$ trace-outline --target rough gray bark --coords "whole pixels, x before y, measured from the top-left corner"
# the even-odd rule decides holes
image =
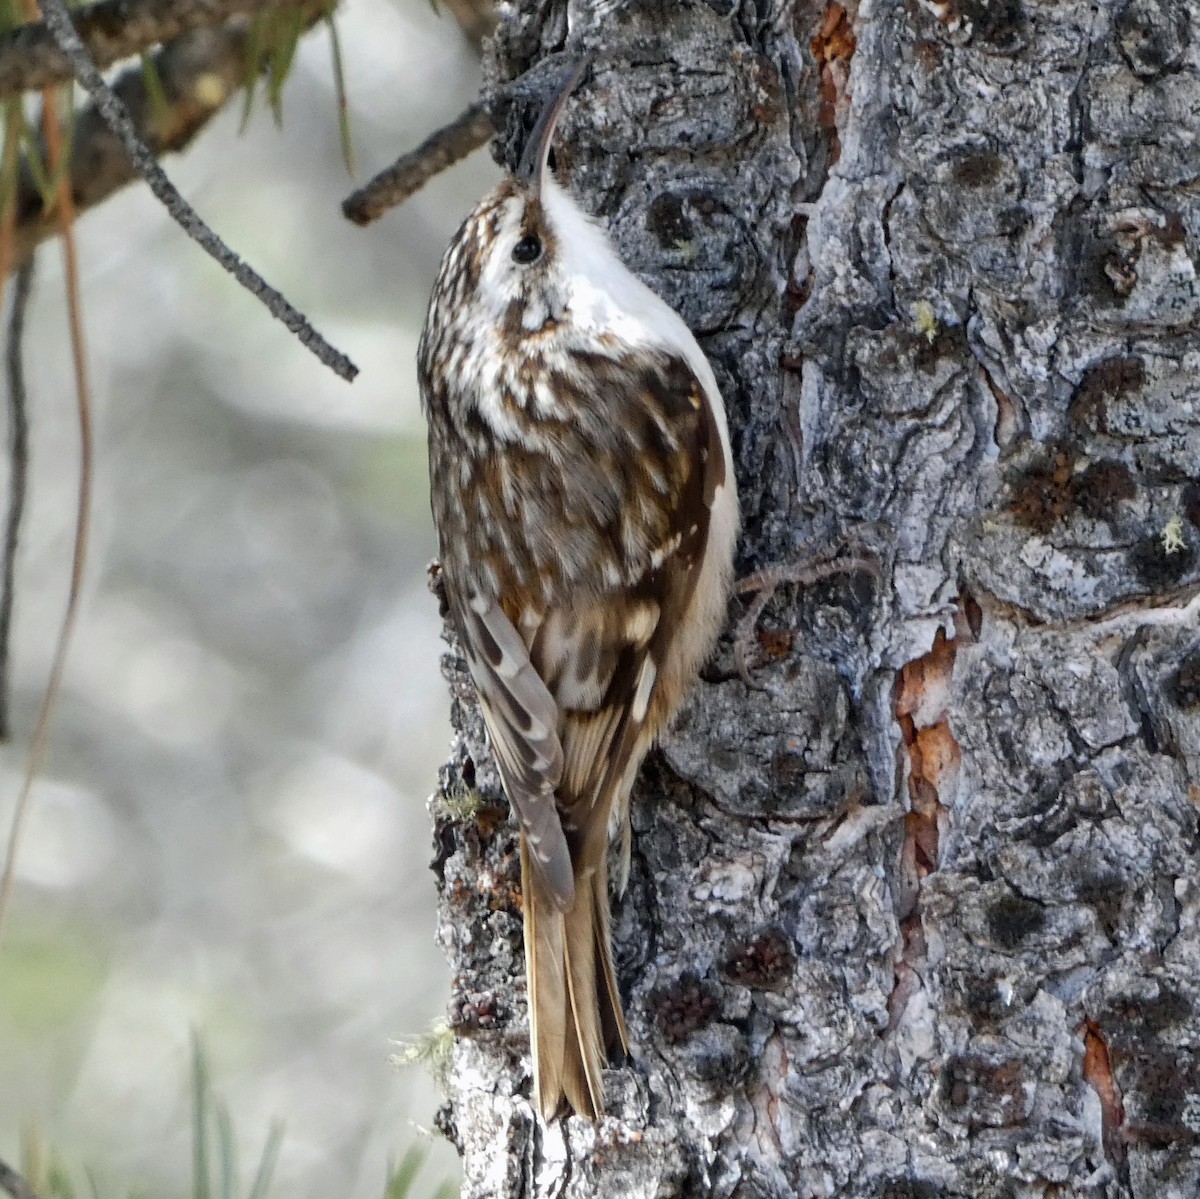
[[[628,262],[684,313],[713,361],[730,407],[746,522],[739,566],[745,572],[850,547],[879,569],[777,590],[757,628],[757,691],[738,679],[729,642],[635,793],[633,878],[616,914],[616,949],[635,1061],[610,1073],[610,1119],[540,1126],[530,1108],[515,841],[463,670],[448,659],[461,735],[434,805],[444,944],[454,969],[452,1089],[442,1124],[464,1153],[465,1196],[680,1196],[1019,1199],[1194,1199],[1200,1192],[1200,409],[1192,381],[1200,356],[1200,295],[1193,266],[1200,232],[1200,4],[957,0],[863,6],[712,0],[706,3],[572,5],[572,36],[597,50],[596,72],[565,117],[558,173],[613,232]],[[553,0],[508,9],[491,52],[494,115],[514,128],[501,85],[565,44],[566,9]]]

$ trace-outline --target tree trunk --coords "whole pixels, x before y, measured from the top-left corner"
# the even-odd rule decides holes
[[[782,568],[752,639],[753,689],[739,678],[730,637],[635,792],[633,878],[615,909],[615,949],[634,1058],[608,1075],[610,1119],[539,1124],[531,1109],[516,842],[461,663],[447,659],[461,735],[434,805],[443,940],[454,971],[454,1053],[443,1126],[464,1154],[464,1196],[753,1197],[1193,1199],[1200,1194],[1200,551],[1200,295],[1192,262],[1200,232],[1200,4],[936,0],[863,6],[712,2],[573,5],[571,37],[596,50],[595,72],[569,107],[558,142],[558,174],[611,231],[628,263],[683,313],[712,360],[729,406],[745,521],[738,571]],[[491,48],[491,102],[503,127],[507,82],[565,44],[565,7],[545,0],[509,8]],[[861,560],[847,572],[805,582],[804,566],[833,555]]]

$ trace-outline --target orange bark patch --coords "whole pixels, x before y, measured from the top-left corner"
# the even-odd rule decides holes
[[[943,776],[949,772],[957,769],[961,762],[961,751],[945,719],[930,727],[916,730],[910,749],[914,773],[936,791]]]
[[[821,128],[834,130],[847,105],[847,88],[850,61],[856,49],[856,41],[846,9],[841,4],[834,2],[827,5],[820,29],[810,44],[820,75],[820,105],[818,118]],[[840,148],[835,131],[831,147],[831,165],[838,159]]]
[[[909,760],[909,803],[895,889],[896,914],[900,924],[901,942],[896,969],[896,983],[888,1005],[889,1019],[885,1034],[894,1030],[902,1019],[909,1000],[922,986],[921,975],[926,956],[926,943],[919,905],[920,881],[938,869],[941,828],[949,812],[942,800],[951,790],[961,763],[961,752],[946,716],[958,644],[939,629],[929,652],[903,666],[897,681],[895,708]]]
[[[910,854],[919,879],[938,868],[939,820],[948,811],[941,800],[956,778],[961,761],[961,751],[950,729],[946,715],[957,645],[938,629],[931,651],[909,663],[901,670],[897,687],[896,710],[910,762],[909,780],[910,810],[906,818],[906,854]]]
[[[946,638],[943,629],[936,632],[933,646],[927,654],[905,665],[900,674],[896,704],[897,717],[911,717],[916,725],[931,725],[937,718],[937,714],[944,712],[957,649],[956,643]]]
[[[1099,1098],[1101,1104],[1103,1137],[1106,1154],[1113,1161],[1123,1160],[1126,1151],[1121,1133],[1125,1118],[1123,1104],[1118,1086],[1113,1073],[1107,1044],[1099,1028],[1091,1021],[1086,1021],[1078,1028],[1084,1039],[1084,1053],[1082,1067],[1083,1077]]]
[[[848,60],[853,54],[856,48],[856,40],[850,27],[846,11],[839,3],[829,3],[826,9],[822,26],[817,35],[812,39],[811,48],[819,63],[823,65],[834,59]]]

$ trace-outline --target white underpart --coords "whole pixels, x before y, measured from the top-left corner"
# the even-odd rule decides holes
[[[733,549],[739,523],[734,468],[724,404],[710,364],[683,319],[623,264],[604,231],[576,205],[566,192],[547,176],[541,197],[557,242],[559,265],[566,287],[572,328],[580,330],[582,338],[593,345],[602,333],[615,337],[614,354],[642,348],[677,354],[685,359],[706,392],[718,429],[725,468],[725,482],[714,493],[706,551],[683,632],[691,641],[673,646],[669,662],[660,663],[656,676],[670,675],[688,679],[701,665],[724,618]],[[644,701],[648,704],[655,679],[651,676]]]
[[[605,332],[617,336],[622,349],[648,348],[673,352],[683,356],[702,384],[717,413],[723,445],[728,449],[729,442],[724,408],[712,369],[689,328],[678,314],[630,271],[618,256],[605,232],[575,204],[566,192],[549,176],[544,181],[542,200],[557,238],[559,261],[570,290],[569,303],[573,325],[594,336]]]
[[[588,217],[550,176],[544,178],[542,200],[556,236],[560,268],[568,282],[571,323],[590,341],[603,333],[614,335],[621,350],[641,348],[667,351],[683,357],[701,382],[716,417],[728,481],[734,479],[733,462],[724,405],[710,364],[689,328],[678,314],[630,271],[618,256],[604,231]],[[709,544],[727,556],[729,543],[736,534],[738,518],[735,491],[727,482],[715,495]]]

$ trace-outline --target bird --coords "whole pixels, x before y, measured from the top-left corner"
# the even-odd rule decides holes
[[[618,890],[624,891],[630,863],[630,794],[641,762],[680,705],[709,655],[725,619],[740,518],[725,406],[711,366],[684,320],[624,265],[607,234],[554,178],[548,159],[558,119],[588,64],[584,58],[543,105],[515,169],[479,202],[450,242],[441,263],[418,348],[418,376],[428,431],[431,498],[446,602],[476,691],[488,740],[518,831],[534,1103],[545,1122],[570,1112],[595,1121],[605,1113],[603,1071],[614,1053],[629,1056],[628,1034],[611,951],[609,876],[611,842]]]

